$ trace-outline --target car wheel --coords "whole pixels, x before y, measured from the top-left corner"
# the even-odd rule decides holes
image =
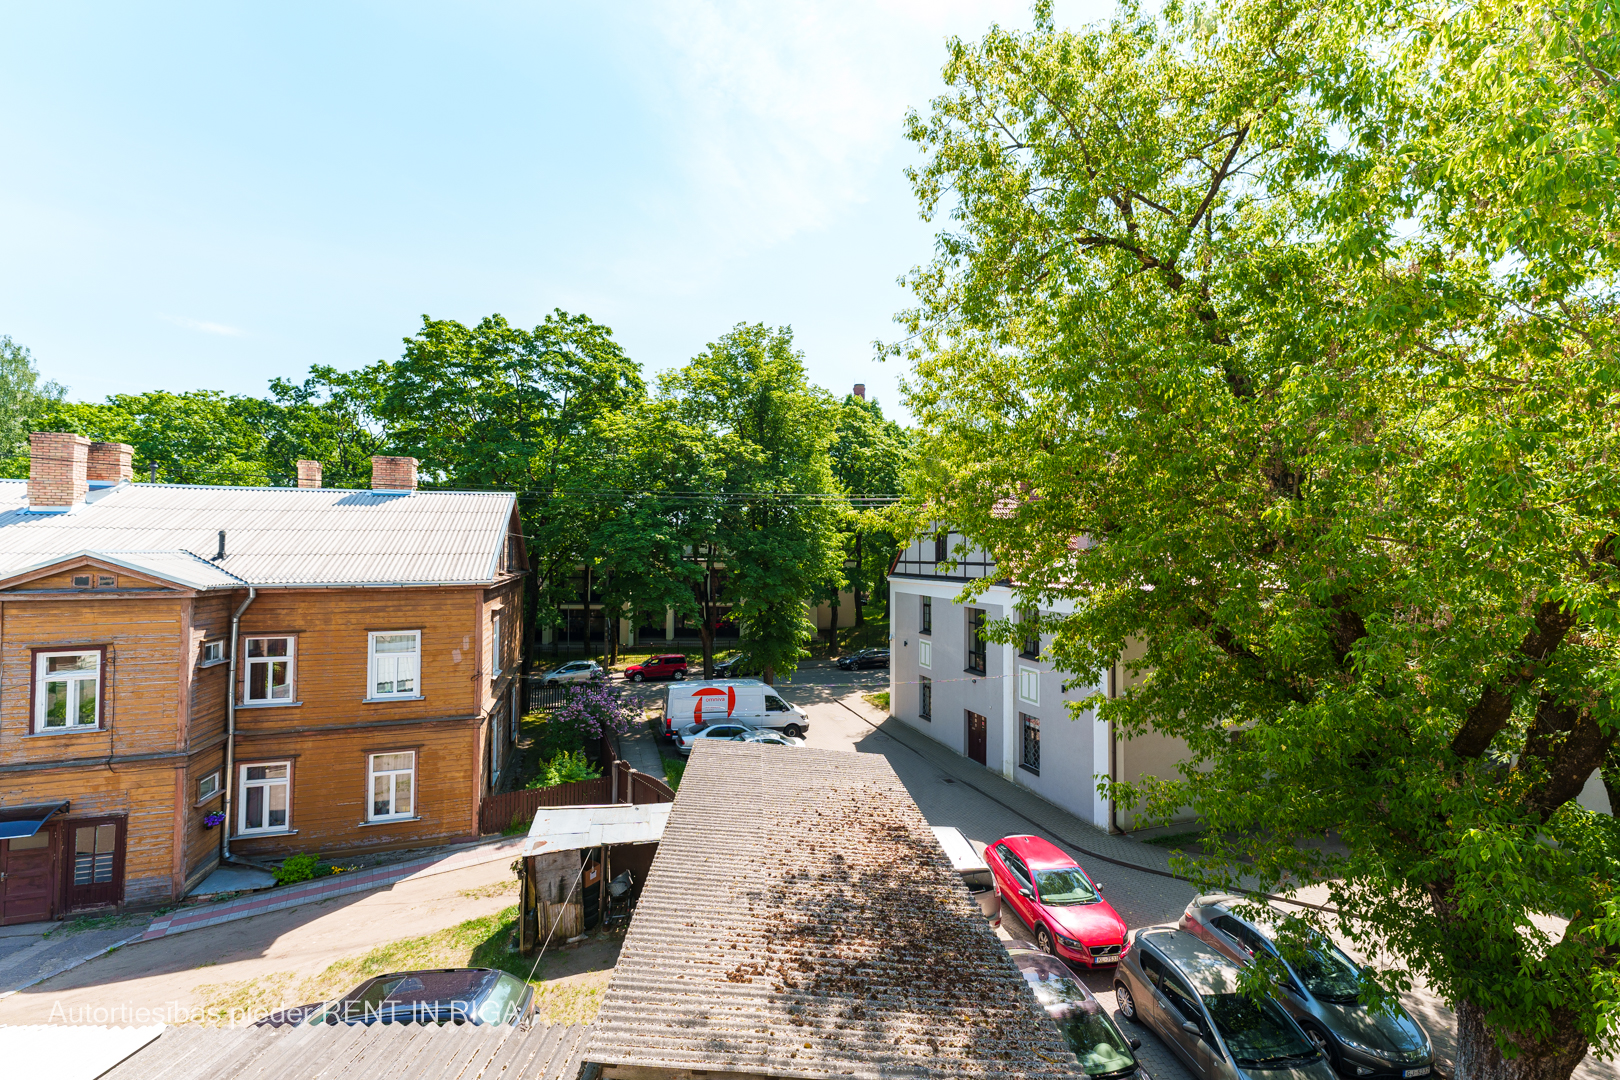
[[[629,675],[631,682],[640,683],[643,681],[643,676],[640,672]]]
[[[546,679],[543,685],[550,687],[555,687],[559,685],[558,680],[554,679]]]
[[[1335,1053],[1335,1047],[1331,1040],[1318,1028],[1309,1024],[1302,1024],[1301,1026],[1306,1036],[1327,1061],[1337,1071],[1338,1066]]]
[[[1132,995],[1126,985],[1120,981],[1115,981],[1114,986],[1118,1010],[1125,1019],[1133,1023],[1141,1023]]]
[[[677,681],[684,681],[686,677],[686,671],[677,671],[673,674],[672,678]]]
[[[801,738],[803,735],[803,729],[797,725],[788,725],[784,730],[784,734],[793,738]]]
[[[1049,955],[1056,955],[1054,944],[1051,936],[1046,927],[1042,926],[1036,929],[1035,941],[1036,946],[1040,951]]]

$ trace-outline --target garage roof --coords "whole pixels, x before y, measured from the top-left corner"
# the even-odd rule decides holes
[[[1082,1077],[1079,1066],[957,876],[915,804],[886,761],[878,755],[716,742],[694,750],[584,1056],[614,1076],[613,1066],[793,1077],[911,1078]]]

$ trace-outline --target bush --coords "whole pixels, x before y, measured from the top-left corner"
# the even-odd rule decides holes
[[[564,750],[558,753],[545,763],[540,774],[527,784],[529,789],[546,788],[574,782],[601,778],[601,770],[592,766],[582,752],[572,752]]]
[[[306,881],[328,876],[336,872],[333,866],[320,862],[318,854],[299,853],[286,858],[273,872],[277,885],[284,885]]]

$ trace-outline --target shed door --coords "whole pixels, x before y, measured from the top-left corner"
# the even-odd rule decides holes
[[[29,837],[0,840],[0,925],[46,920],[52,917],[54,896],[54,830],[48,827]]]
[[[986,765],[987,741],[987,720],[983,715],[968,711],[966,714],[967,742],[967,755],[974,761],[982,765]]]
[[[63,823],[64,879],[66,886],[67,910],[116,904],[122,900],[125,854],[125,820],[120,818],[74,820]]]

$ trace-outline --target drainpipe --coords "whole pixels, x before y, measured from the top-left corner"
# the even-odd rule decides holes
[[[1115,784],[1118,780],[1118,750],[1113,718],[1109,717],[1108,726],[1110,780]],[[1109,833],[1118,835],[1122,833],[1117,820],[1117,808],[1111,789],[1109,797]],[[1108,673],[1108,696],[1111,700],[1117,697],[1117,664],[1111,664]]]
[[[222,807],[226,819],[222,823],[222,863],[231,860],[230,841],[233,813],[234,784],[235,702],[239,642],[238,635],[240,618],[256,597],[256,589],[249,587],[247,597],[232,615],[227,695],[227,737],[225,746],[224,791]]]

